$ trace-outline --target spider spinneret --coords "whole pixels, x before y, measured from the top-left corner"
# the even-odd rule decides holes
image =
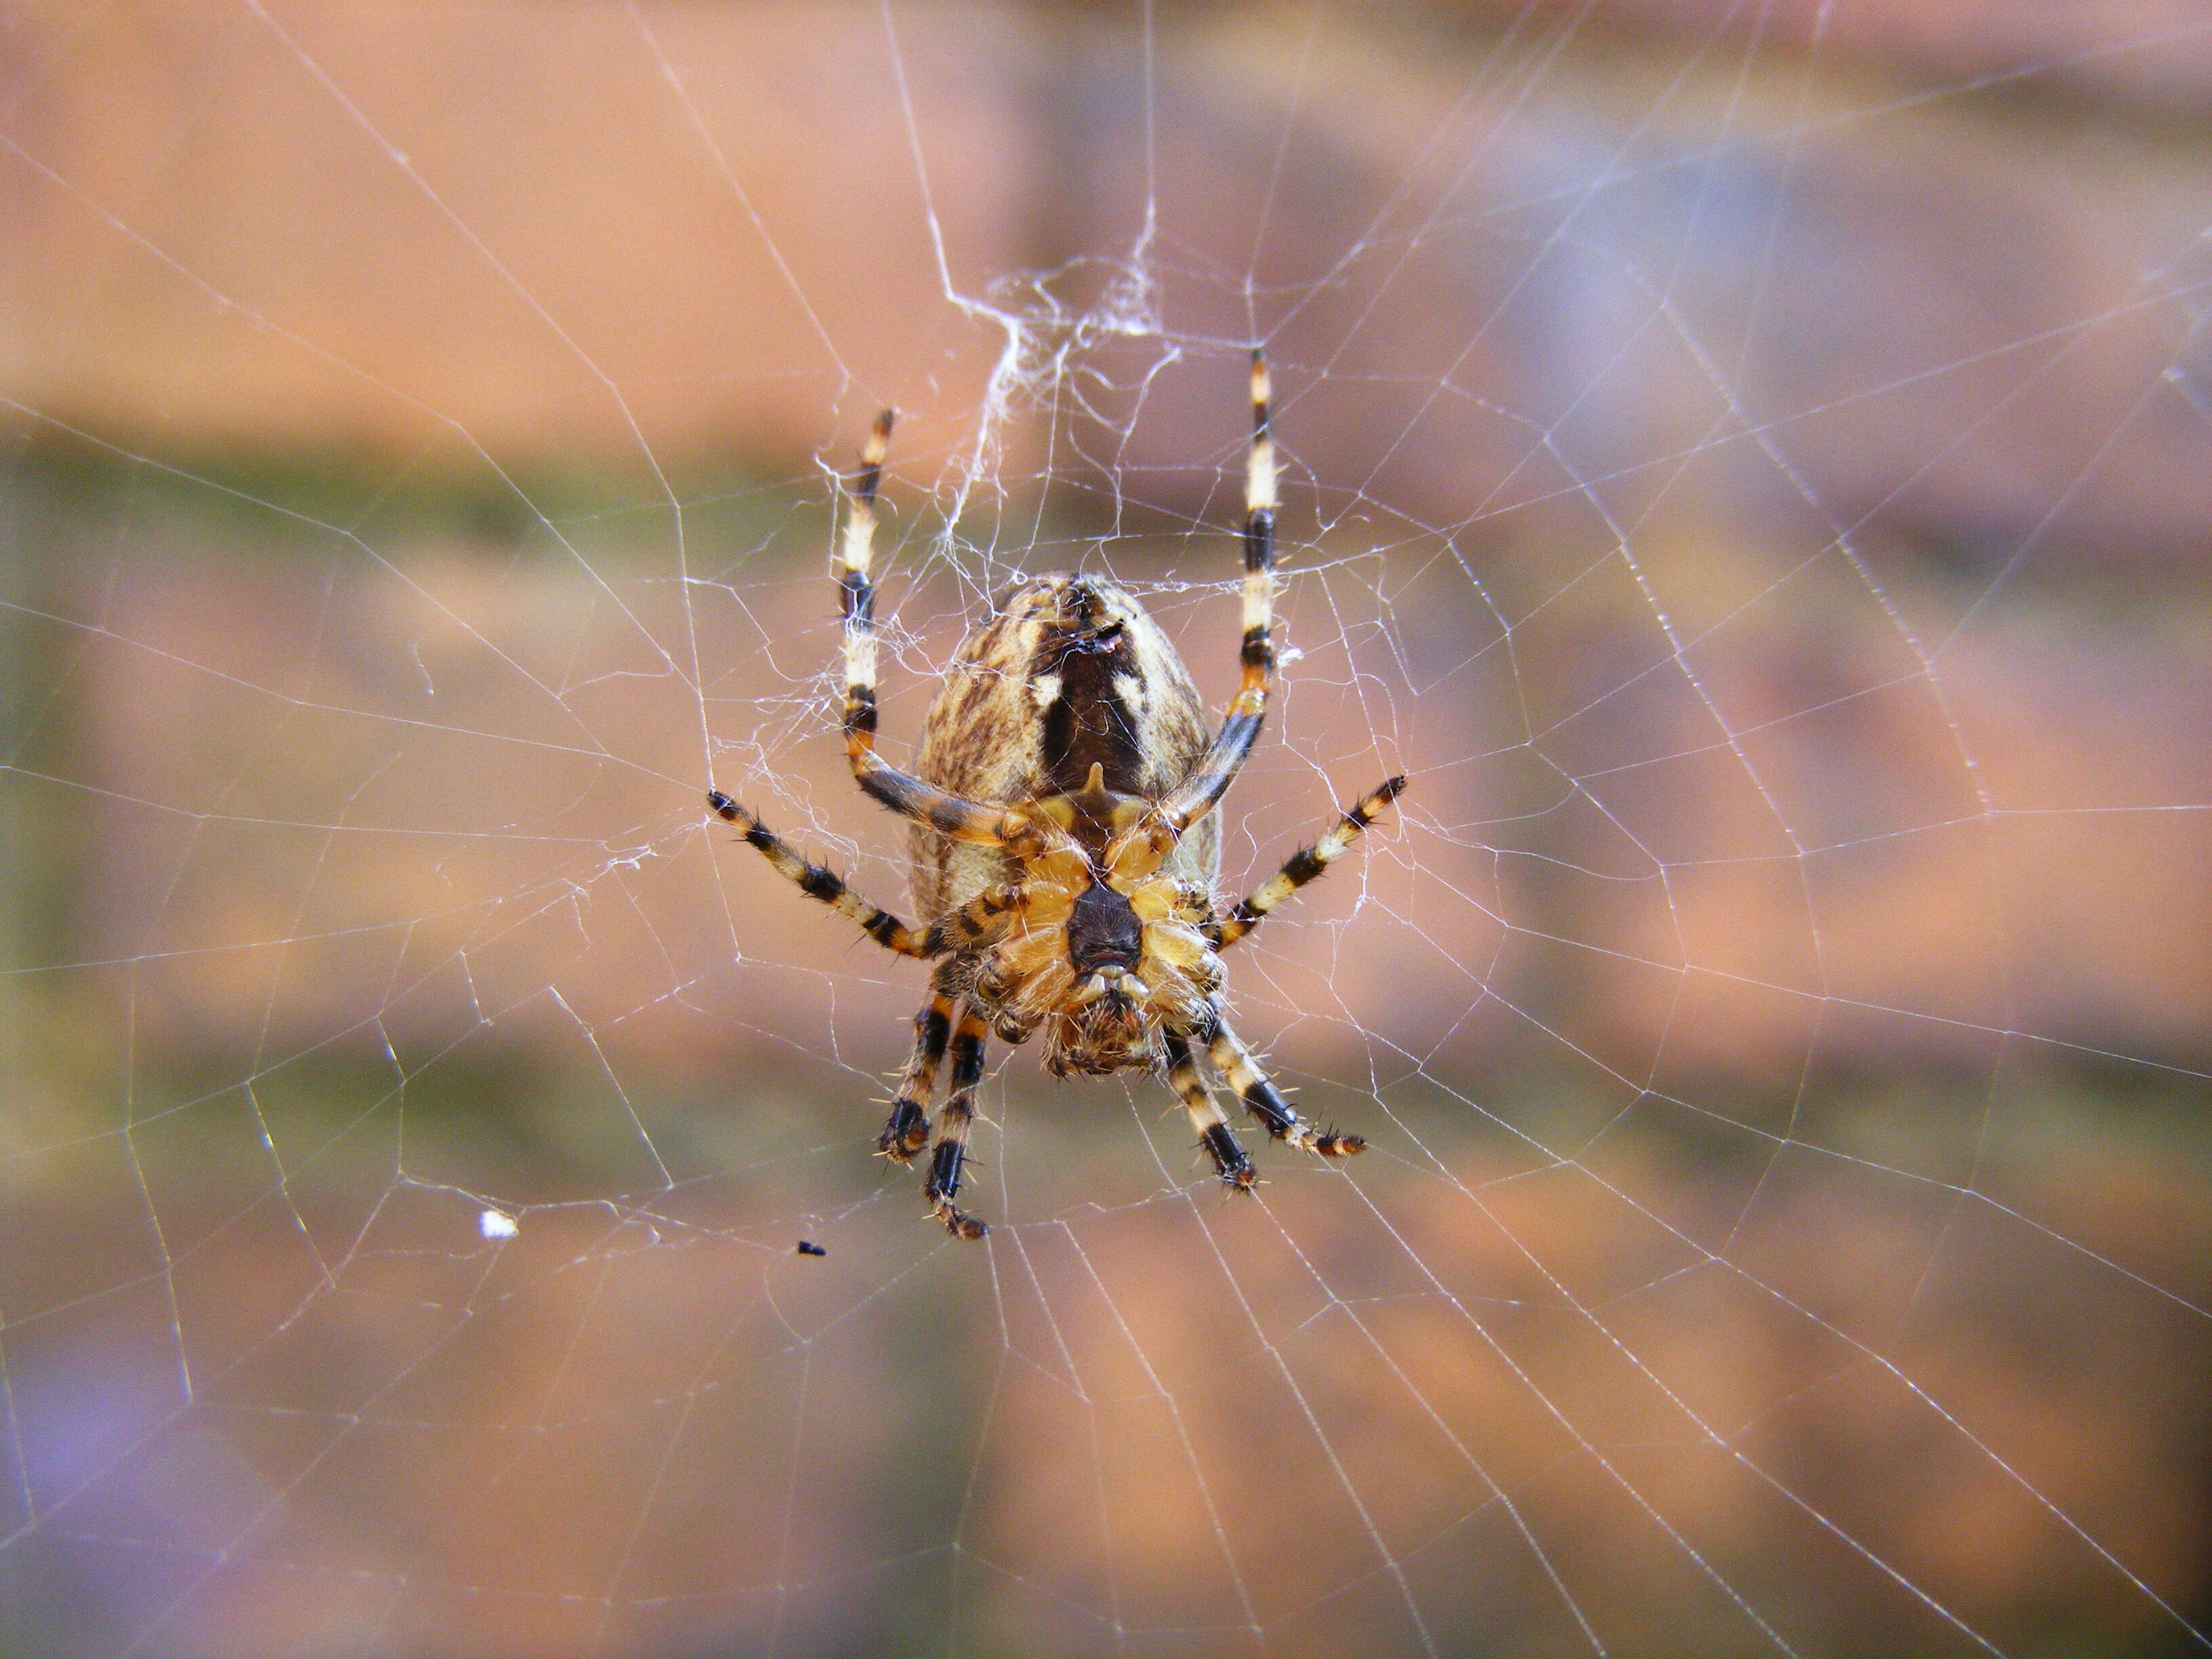
[[[1212,737],[1190,675],[1170,641],[1133,595],[1109,580],[1080,574],[1041,576],[1000,597],[989,620],[964,641],[926,718],[914,774],[877,756],[872,556],[875,499],[893,416],[878,417],[852,483],[837,561],[848,684],[843,721],[849,763],[861,790],[912,821],[912,884],[927,924],[918,931],[859,896],[832,872],[802,858],[726,793],[710,789],[708,804],[788,878],[898,954],[939,961],[878,1151],[902,1164],[930,1152],[925,1188],[933,1212],[957,1237],[981,1238],[988,1227],[957,1205],[988,1032],[1017,1046],[1042,1032],[1046,1066],[1056,1074],[1164,1070],[1223,1182],[1249,1191],[1258,1176],[1199,1067],[1200,1052],[1271,1136],[1330,1158],[1362,1151],[1361,1137],[1316,1128],[1297,1115],[1224,1020],[1223,952],[1336,859],[1391,805],[1406,780],[1389,778],[1224,917],[1214,908],[1219,834],[1215,808],[1260,736],[1272,666],[1274,471],[1266,362],[1252,353],[1253,434],[1247,470],[1241,686]],[[933,1137],[929,1105],[949,1056],[951,1085]]]

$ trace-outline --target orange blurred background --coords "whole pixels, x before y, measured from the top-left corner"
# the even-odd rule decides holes
[[[627,5],[163,4],[14,6],[0,47],[0,434],[5,434],[7,1205],[0,1258],[0,1651],[12,1654],[2179,1653],[2206,1646],[2212,1024],[2212,354],[2206,347],[2212,33],[2184,8],[1612,3],[1413,9]],[[1212,1191],[1155,1082],[1054,1085],[995,1048],[976,1194],[992,1241],[955,1248],[919,1221],[915,1180],[867,1156],[921,980],[841,932],[704,821],[712,781],[897,908],[904,837],[851,789],[837,744],[831,481],[878,407],[902,411],[887,499],[885,732],[898,753],[956,641],[1009,575],[1082,562],[1139,584],[1214,700],[1232,684],[1243,361],[1265,341],[1286,462],[1283,690],[1226,816],[1224,888],[1249,887],[1357,789],[1407,769],[1403,819],[1238,952],[1237,1018],[1309,1110],[1369,1137],[1367,1158],[1324,1170],[1268,1149],[1258,1204]]]

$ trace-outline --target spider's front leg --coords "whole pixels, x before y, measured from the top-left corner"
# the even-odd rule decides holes
[[[927,1105],[933,1092],[937,1073],[948,1048],[956,1004],[949,988],[950,963],[933,975],[931,999],[915,1017],[916,1041],[913,1056],[897,1089],[888,1120],[878,1138],[878,1153],[906,1164],[927,1147],[930,1136]]]
[[[1206,1030],[1192,1033],[1206,1041],[1212,1062],[1244,1106],[1261,1123],[1271,1137],[1329,1158],[1347,1158],[1365,1149],[1364,1137],[1317,1128],[1300,1118],[1231,1030],[1217,1018]]]
[[[955,1202],[962,1177],[966,1145],[974,1115],[974,1096],[983,1070],[986,1026],[973,1010],[963,1006],[951,1042],[951,1091],[944,1109],[924,1190],[934,1213],[955,1237],[971,1241],[982,1238],[988,1231],[985,1222],[958,1209]]]
[[[1257,1175],[1246,1152],[1203,1080],[1187,1036],[1170,1029],[1163,1035],[1169,1066],[1168,1080],[1183,1103],[1200,1143],[1212,1160],[1221,1182],[1240,1191],[1250,1191],[1257,1182]]]

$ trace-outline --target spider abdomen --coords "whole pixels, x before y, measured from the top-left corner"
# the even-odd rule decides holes
[[[1082,790],[1095,765],[1112,793],[1158,799],[1182,783],[1207,750],[1210,727],[1192,678],[1172,643],[1132,592],[1108,579],[1079,574],[1034,578],[1000,597],[990,618],[963,640],[926,716],[916,757],[917,775],[948,792],[976,801],[1016,805]],[[1017,863],[999,849],[953,841],[926,827],[916,827],[911,839],[912,883],[918,907],[927,920],[950,914],[988,888],[1018,876]],[[1218,823],[1212,813],[1188,830],[1164,867],[1166,874],[1211,887],[1218,869]]]

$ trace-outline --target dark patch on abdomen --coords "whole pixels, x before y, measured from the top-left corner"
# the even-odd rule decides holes
[[[1108,617],[1098,594],[1080,581],[1072,582],[1062,598],[1069,622],[1045,630],[1031,672],[1036,676],[1057,673],[1060,681],[1060,696],[1044,711],[1042,757],[1051,791],[1068,793],[1083,788],[1093,764],[1103,767],[1106,788],[1119,793],[1137,793],[1142,764],[1135,714],[1124,704],[1115,686],[1116,677],[1135,674],[1133,646],[1124,625]]]

